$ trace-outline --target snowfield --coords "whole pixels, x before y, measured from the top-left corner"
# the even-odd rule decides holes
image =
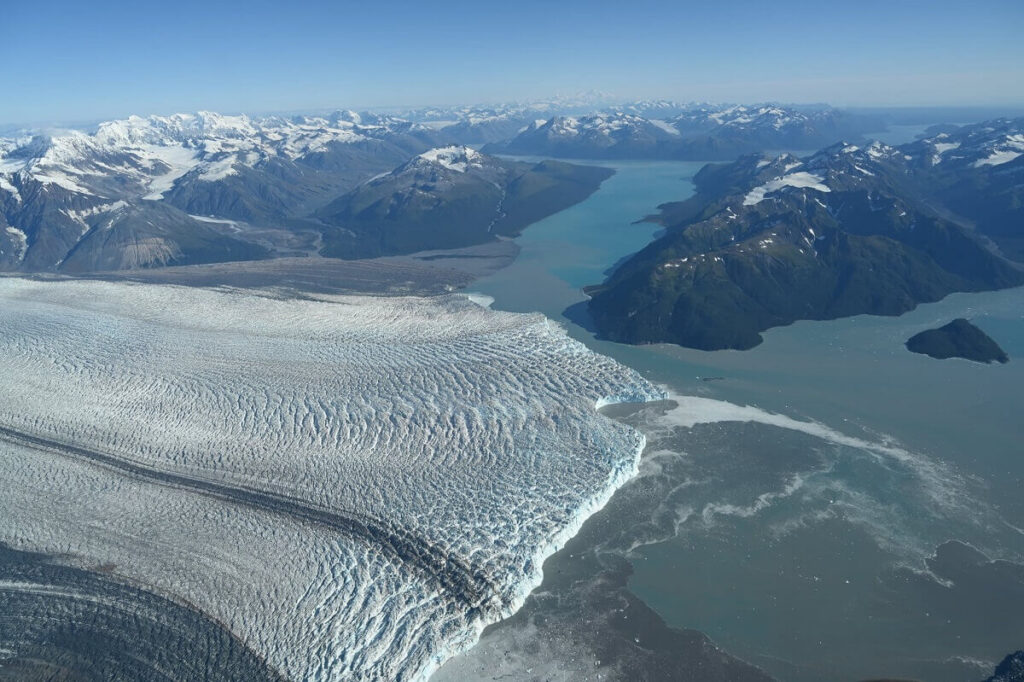
[[[774,179],[751,190],[744,198],[743,205],[755,205],[764,200],[766,195],[786,187],[808,188],[823,192],[831,192],[830,188],[824,184],[824,180],[821,176],[807,172],[796,172]]]
[[[332,144],[350,144],[385,135],[408,124],[396,119],[384,119],[378,124],[364,124],[354,111],[332,117],[250,118],[246,116],[226,116],[211,111],[193,114],[141,117],[137,116],[101,123],[93,135],[71,129],[0,141],[0,189],[16,192],[12,179],[19,173],[44,184],[54,184],[84,196],[108,196],[109,188],[103,183],[113,175],[127,181],[126,187],[142,187],[146,200],[161,200],[179,178],[195,171],[201,181],[214,182],[235,173],[235,166],[253,167],[271,158],[298,160],[329,149]]]
[[[473,644],[483,626],[513,612],[540,579],[541,563],[635,471],[644,440],[638,432],[598,414],[596,405],[665,397],[634,372],[591,352],[542,316],[490,311],[460,295],[434,299],[347,297],[292,301],[229,291],[96,282],[42,282],[0,278],[0,541],[17,549],[51,553],[78,567],[104,570],[177,601],[192,604],[223,624],[288,678],[298,680],[423,679],[447,657]]]
[[[480,166],[482,155],[470,147],[453,145],[445,147],[432,149],[419,155],[419,159],[438,164],[448,169],[463,173],[471,166]]]

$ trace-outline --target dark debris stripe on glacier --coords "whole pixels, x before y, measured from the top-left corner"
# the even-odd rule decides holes
[[[185,490],[230,503],[279,514],[335,530],[366,543],[373,549],[418,571],[437,584],[453,598],[461,602],[472,612],[484,613],[501,610],[500,590],[483,571],[476,569],[460,558],[400,527],[356,512],[323,509],[297,498],[266,491],[155,469],[105,453],[0,426],[0,439],[28,448],[91,463],[139,479]]]
[[[58,564],[49,556],[15,550],[0,543],[0,681],[37,682],[96,680],[120,682],[147,682],[159,680],[181,680],[283,682],[283,677],[225,627],[195,609],[125,583],[110,575],[107,566],[93,571]]]

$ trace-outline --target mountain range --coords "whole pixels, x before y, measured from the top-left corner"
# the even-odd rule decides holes
[[[346,256],[402,252],[401,242],[421,249],[463,244],[454,233],[495,227],[494,235],[514,233],[528,216],[535,219],[590,194],[609,173],[552,164],[534,170],[507,164],[467,148],[452,146],[450,136],[422,124],[387,116],[337,112],[328,116],[256,119],[205,112],[188,115],[137,117],[100,124],[92,134],[73,130],[0,139],[0,270],[84,272],[246,260],[324,253]],[[444,192],[465,192],[470,180],[505,199],[489,203],[482,194],[478,212],[449,214],[451,233],[424,232],[404,242],[392,230],[385,244],[354,215],[343,219],[344,208],[374,193],[414,189],[424,200],[404,205],[402,217],[409,218],[415,210],[436,212],[455,199]],[[476,160],[452,183],[453,166],[444,160],[451,154],[472,154]],[[530,209],[516,200],[547,188],[548,198]],[[345,236],[359,233],[367,242],[359,246]],[[405,184],[414,170],[420,174],[412,185]],[[349,197],[349,193],[368,181],[372,184]],[[475,233],[469,243],[479,243],[482,237]],[[425,180],[433,171],[437,176],[432,183]]]
[[[590,288],[589,312],[601,333],[614,340],[634,343],[669,342],[700,349],[747,349],[761,343],[760,331],[802,319],[829,319],[865,313],[894,315],[957,291],[991,290],[1024,284],[1021,244],[1024,232],[1024,119],[1002,119],[950,130],[900,147],[838,143],[807,157],[748,155],[732,163],[707,165],[695,176],[696,194],[687,201],[663,205],[655,220],[666,226],[665,234],[619,266],[604,284]]]
[[[588,196],[609,173],[555,162],[523,165],[494,157],[495,153],[570,158],[732,159],[752,149],[808,148],[882,127],[878,118],[820,106],[682,104],[665,100],[647,100],[610,106],[593,97],[530,103],[412,110],[384,114],[338,111],[322,115],[249,117],[208,112],[131,118],[101,123],[92,130],[33,131],[0,139],[0,270],[75,273],[316,255],[354,258],[475,244],[517,234],[526,224]],[[1012,220],[1021,200],[1018,180],[1004,172],[971,172],[1007,157],[1019,142],[983,125],[943,132],[900,149],[908,159],[878,176],[899,185],[893,191],[931,197],[928,210],[940,216],[943,210],[969,221],[1008,257],[1024,257],[1024,243]],[[699,197],[728,188],[713,187],[724,171],[708,169],[700,177]],[[790,161],[773,161],[754,169],[760,178]],[[744,163],[762,163],[759,157],[734,166],[736,189],[743,184]],[[678,223],[670,206],[661,221]]]
[[[856,115],[830,108],[802,109],[772,105],[734,106],[693,105],[688,107],[674,107],[670,102],[630,105],[614,111],[583,116],[559,116],[533,122],[510,141],[488,144],[483,150],[493,153],[589,159],[628,159],[731,160],[742,154],[768,149],[814,150],[845,138],[859,138],[866,133],[883,129],[885,125],[876,117]]]
[[[421,154],[389,173],[361,185],[323,207],[317,215],[325,224],[334,227],[324,232],[321,254],[334,257],[358,258],[469,246],[518,235],[523,228],[539,219],[577,203],[591,194],[613,171],[603,168],[581,166],[555,161],[524,163],[499,159],[463,146],[449,146]]]

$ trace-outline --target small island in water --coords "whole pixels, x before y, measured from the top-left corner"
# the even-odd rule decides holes
[[[925,354],[938,359],[945,359],[956,357],[979,362],[988,363],[995,361],[1006,364],[1010,359],[994,340],[966,319],[959,318],[937,329],[926,330],[915,335],[906,342],[906,348],[912,352]]]

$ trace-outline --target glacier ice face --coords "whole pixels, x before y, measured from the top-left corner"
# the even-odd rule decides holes
[[[291,679],[412,679],[426,675],[446,656],[472,643],[484,625],[512,612],[538,581],[541,563],[634,472],[644,439],[635,431],[596,413],[597,404],[664,397],[637,374],[583,347],[542,316],[490,311],[459,295],[433,299],[346,297],[294,301],[240,292],[99,282],[40,282],[4,278],[0,283],[0,541],[18,549],[59,554],[78,567],[111,566],[114,574],[205,611]]]

